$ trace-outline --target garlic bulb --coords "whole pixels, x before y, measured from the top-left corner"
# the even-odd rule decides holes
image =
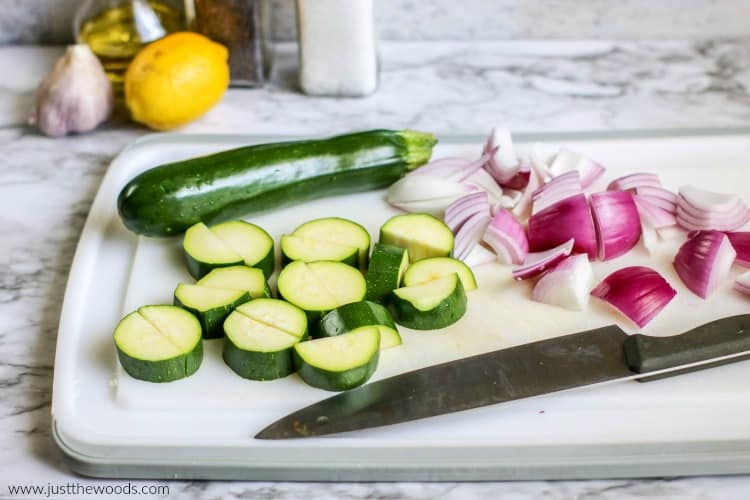
[[[34,107],[29,120],[31,125],[35,125],[47,135],[58,137],[73,132],[84,132],[92,130],[110,117],[114,106],[114,95],[112,86],[101,64],[88,46],[84,44],[68,46],[66,53],[57,61],[48,77],[42,82],[37,90]]]

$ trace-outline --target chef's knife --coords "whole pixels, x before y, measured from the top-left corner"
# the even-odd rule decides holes
[[[641,334],[629,335],[614,325],[500,350],[424,368],[371,383],[334,396],[297,411],[273,423],[254,437],[261,439],[279,439],[318,436],[388,425],[581,387],[627,380],[647,381],[750,358],[750,314],[719,319],[679,335],[667,337],[654,337]]]

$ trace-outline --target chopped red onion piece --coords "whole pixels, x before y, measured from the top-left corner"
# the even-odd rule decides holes
[[[607,188],[608,191],[626,191],[644,186],[661,187],[661,183],[657,175],[652,173],[636,173],[623,176],[612,181]]]
[[[734,212],[726,214],[706,213],[705,215],[699,216],[687,209],[687,204],[682,202],[678,205],[676,221],[682,227],[689,230],[707,230],[734,231],[741,228],[750,221],[750,210],[747,206],[741,205],[736,208]]]
[[[498,260],[506,264],[519,264],[523,263],[528,253],[528,241],[523,227],[508,210],[502,209],[495,214],[487,228],[483,237],[483,241],[493,249],[497,255]]]
[[[677,273],[688,288],[700,297],[705,299],[715,291],[722,281],[728,274],[736,256],[735,252],[728,237],[721,231],[700,231],[693,234],[679,249],[673,263]]]
[[[602,260],[610,260],[626,253],[638,243],[641,235],[641,226],[639,214],[631,194],[624,191],[606,191],[608,192],[595,193],[590,196],[591,211],[595,225],[598,248],[598,257]]]
[[[572,238],[574,242],[573,253],[587,253],[591,259],[596,258],[597,254],[597,241],[596,232],[589,205],[584,194],[580,194],[561,201],[530,217],[528,223],[528,234],[530,250],[536,252],[546,250],[562,244]]]
[[[642,221],[641,234],[641,240],[646,251],[650,254],[654,252],[658,238],[658,234],[657,230],[652,227],[647,221]]]
[[[647,222],[650,227],[655,229],[677,225],[676,216],[654,204],[647,198],[637,195],[633,195],[633,200],[636,206],[642,222]]]
[[[562,200],[582,193],[582,188],[578,171],[572,171],[561,175],[552,179],[547,183],[532,193],[532,215],[538,213]]]
[[[531,173],[531,170],[529,166],[522,163],[517,173],[512,177],[506,181],[499,183],[504,187],[510,189],[522,190],[528,185]]]
[[[546,182],[553,177],[553,175],[549,168],[548,161],[544,160],[544,155],[542,151],[542,145],[535,143],[532,146],[529,160],[531,168],[538,176],[542,183]]]
[[[750,232],[728,232],[727,235],[736,253],[736,258],[735,263],[739,264],[746,267],[750,267]]]
[[[621,269],[612,273],[591,291],[591,295],[606,301],[635,323],[639,327],[644,327],[673,299],[677,292],[659,273],[650,268],[642,266],[633,266]]]
[[[578,254],[567,257],[541,277],[534,287],[532,294],[532,299],[538,302],[554,305],[573,310],[581,311],[587,308],[590,291],[593,285],[594,277],[591,265],[586,255]]]
[[[674,193],[662,187],[646,185],[639,186],[634,189],[635,193],[640,196],[652,198],[657,198],[663,200],[672,204],[676,204],[678,200],[678,196]]]
[[[570,171],[574,171],[580,173],[580,182],[583,188],[587,188],[602,176],[606,170],[603,166],[580,153],[574,152],[563,147],[555,156],[552,161],[549,168],[552,174],[557,176]]]
[[[489,205],[487,192],[479,191],[463,196],[452,203],[446,208],[444,221],[455,235],[465,223],[473,216],[480,213],[485,213],[489,216]]]
[[[464,259],[464,263],[470,267],[476,267],[490,262],[494,262],[497,258],[496,254],[479,243],[469,252],[468,256]]]
[[[511,180],[521,170],[521,164],[514,150],[510,131],[506,128],[493,128],[484,148],[484,153],[491,153],[489,160],[485,166],[488,171],[497,181],[501,185]]]
[[[566,257],[570,255],[573,249],[574,243],[573,238],[554,248],[540,252],[530,253],[527,255],[523,265],[514,269],[512,275],[515,280],[522,280],[530,278],[542,273],[546,270],[552,268]]]
[[[444,158],[431,161],[410,173],[409,175],[421,175],[430,174],[444,179],[456,181],[463,181],[480,169],[486,164],[489,159],[491,154],[486,151],[481,157],[475,160],[470,160],[462,158]]]
[[[466,259],[474,248],[478,245],[490,221],[490,216],[488,208],[487,210],[473,215],[459,228],[455,235],[454,257],[460,260]]]
[[[528,214],[532,201],[532,194],[538,187],[540,183],[539,174],[533,169],[530,174],[529,183],[523,191],[521,196],[517,203],[512,210],[513,214],[519,217],[524,217]]]
[[[750,295],[750,271],[747,271],[738,276],[735,281],[734,285],[734,289],[744,294]]]
[[[492,176],[485,169],[479,169],[463,181],[464,185],[480,189],[487,192],[491,207],[497,207],[502,206],[506,202],[504,189],[500,187]]]
[[[640,198],[648,202],[652,205],[657,207],[669,213],[673,216],[675,216],[677,211],[677,204],[661,198],[653,196],[645,195],[636,195]]]
[[[391,205],[409,212],[418,212],[439,213],[446,209],[453,201],[471,192],[473,188],[460,183],[428,175],[413,176],[407,175],[390,186],[386,195],[386,199]]]
[[[731,212],[736,206],[743,202],[737,196],[733,195],[712,192],[691,186],[684,186],[679,189],[679,197],[693,207],[704,212],[717,213],[722,213]]]

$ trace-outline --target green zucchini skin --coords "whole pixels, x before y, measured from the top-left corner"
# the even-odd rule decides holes
[[[374,246],[366,279],[367,288],[366,295],[366,299],[371,301],[380,302],[384,301],[393,290],[399,287],[403,272],[408,263],[408,251],[404,248],[389,244],[376,243]]]
[[[180,301],[176,294],[173,297],[173,305],[183,308],[195,316],[201,325],[203,339],[209,339],[220,338],[224,336],[223,323],[230,313],[240,305],[251,300],[251,295],[247,292],[232,303],[221,307],[212,308],[205,311],[201,311],[185,304]]]
[[[254,145],[197,158],[158,166],[142,173],[125,185],[118,197],[118,211],[126,227],[135,233],[150,236],[167,236],[181,233],[197,222],[211,224],[258,212],[328,196],[372,190],[390,185],[404,174],[428,161],[437,140],[430,134],[413,131],[372,130],[323,139]]]
[[[244,378],[253,380],[266,381],[285,377],[295,371],[292,352],[293,347],[274,352],[257,352],[244,350],[238,347],[227,337],[224,342],[223,351],[223,360],[235,373]]]
[[[293,357],[295,368],[300,376],[308,385],[325,390],[332,391],[345,391],[359,386],[363,384],[373,375],[377,368],[379,359],[379,350],[375,351],[373,356],[364,364],[349,370],[341,372],[329,371],[311,365],[298,354],[297,350],[293,349]]]
[[[134,358],[128,355],[121,350],[117,349],[118,357],[122,366],[127,373],[134,378],[150,382],[159,383],[169,382],[181,379],[189,376],[195,373],[201,365],[203,358],[203,347],[202,342],[200,338],[191,352],[170,359],[155,361],[147,361]]]
[[[466,313],[467,299],[461,280],[457,278],[455,287],[450,295],[444,299],[435,307],[428,311],[421,311],[408,301],[401,298],[391,293],[388,307],[397,323],[405,327],[417,330],[428,330],[444,328],[458,321]]]
[[[350,303],[330,311],[321,318],[318,332],[319,336],[324,337],[336,336],[363,326],[380,325],[396,330],[398,330],[390,312],[383,306],[374,302],[365,300],[365,301]]]

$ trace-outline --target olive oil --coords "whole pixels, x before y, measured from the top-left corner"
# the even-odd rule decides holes
[[[102,2],[105,6],[80,24],[78,36],[79,41],[88,45],[101,61],[113,85],[116,94],[121,97],[123,92],[124,75],[128,65],[140,49],[146,44],[170,33],[184,29],[184,19],[181,11],[163,0],[124,0],[120,2]]]

